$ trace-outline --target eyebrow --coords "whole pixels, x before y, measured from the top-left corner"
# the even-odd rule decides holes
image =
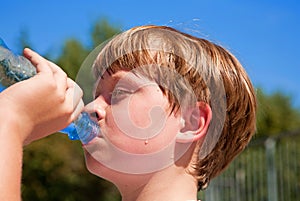
[[[148,78],[137,73],[129,72],[128,72],[123,76],[119,75],[117,72],[121,72],[119,71],[118,71],[112,74],[107,73],[104,77],[104,73],[97,82],[97,86],[95,89],[94,94],[94,98],[98,97],[99,95],[100,94],[101,94],[103,87],[99,87],[101,86],[101,80],[102,82],[106,79],[112,79],[111,82],[112,86],[113,84],[113,89],[119,84],[120,87],[125,87],[129,86],[134,88],[134,90],[138,90],[139,88],[152,83],[157,83],[153,81],[152,81]],[[122,81],[124,84],[123,86]],[[119,81],[122,80],[121,82]],[[126,83],[126,86],[124,86],[125,85]]]
[[[93,95],[94,95],[94,99],[98,97],[101,93],[102,90],[101,83],[105,82],[104,81],[104,79],[108,79],[107,77],[111,78],[113,77],[112,74],[107,73],[106,77],[105,75],[104,77],[105,73],[103,73],[97,80],[94,86]]]

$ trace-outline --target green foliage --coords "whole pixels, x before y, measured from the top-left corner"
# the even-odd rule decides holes
[[[105,19],[100,19],[94,24],[92,28],[91,39],[92,47],[86,46],[79,41],[75,39],[70,39],[66,41],[62,49],[62,52],[55,62],[58,65],[63,68],[66,73],[67,73],[69,77],[76,81],[85,93],[83,98],[85,103],[91,101],[93,85],[95,80],[91,75],[91,69],[92,63],[83,63],[88,54],[96,47],[111,38],[115,35],[121,31],[121,28],[112,25]],[[75,77],[79,74],[77,73],[80,72],[80,77]],[[83,66],[83,64],[87,65],[89,66]]]
[[[86,56],[87,56],[88,52],[83,46],[80,42],[74,39],[70,39],[68,40],[67,40],[63,48],[61,56],[57,59],[56,64],[63,68],[64,70],[68,75],[68,76],[74,80],[79,69],[82,63]]]
[[[288,96],[281,92],[277,92],[270,95],[265,94],[260,88],[257,92],[258,103],[257,126],[257,132],[258,136],[262,136],[277,135],[284,132],[300,129],[300,111],[296,109],[292,106],[292,97]]]
[[[117,34],[120,33],[121,29],[120,27],[115,27],[111,26],[107,20],[106,19],[102,19],[93,27],[92,32],[92,36],[93,46],[95,47],[99,45],[109,39],[110,39]]]
[[[19,46],[22,47],[22,51],[25,47],[29,47],[31,46],[29,38],[29,35],[27,29],[24,29],[24,28],[20,31],[19,40],[19,44],[20,42]]]

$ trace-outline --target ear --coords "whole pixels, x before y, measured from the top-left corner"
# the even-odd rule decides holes
[[[197,102],[196,106],[192,108],[187,109],[187,110],[184,114],[183,113],[181,119],[182,117],[181,123],[182,121],[182,127],[180,131],[177,135],[176,138],[176,142],[183,143],[190,143],[196,141],[197,141],[205,136],[209,127],[212,117],[212,113],[211,108],[207,103],[201,102]]]

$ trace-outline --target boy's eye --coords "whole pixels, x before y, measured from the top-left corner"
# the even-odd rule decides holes
[[[113,102],[117,102],[123,99],[124,99],[130,95],[134,93],[133,92],[129,90],[125,89],[117,88],[116,87],[112,93],[112,95],[111,99]]]
[[[118,88],[114,90],[112,94],[113,97],[116,97],[122,95],[127,95],[132,93],[133,92],[123,89],[118,89]]]

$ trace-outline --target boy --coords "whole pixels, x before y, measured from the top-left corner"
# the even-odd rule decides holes
[[[225,49],[204,39],[197,38],[168,27],[160,26],[141,26],[125,32],[115,37],[101,49],[93,66],[95,74],[98,79],[94,93],[95,100],[86,107],[87,112],[95,113],[101,129],[101,134],[88,144],[84,146],[87,168],[93,173],[114,183],[121,193],[123,200],[196,200],[197,190],[206,188],[210,180],[221,172],[247,145],[255,131],[255,124],[256,100],[253,87],[244,69],[235,57]]]

